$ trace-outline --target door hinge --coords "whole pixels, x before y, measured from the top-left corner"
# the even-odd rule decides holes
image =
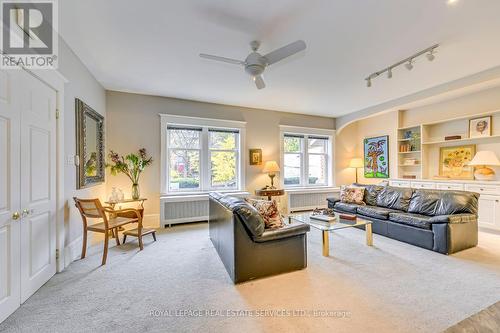
[[[56,119],[59,119],[60,115],[60,113],[59,109],[56,109]]]
[[[59,260],[60,256],[59,251],[59,249],[56,249],[56,260]]]

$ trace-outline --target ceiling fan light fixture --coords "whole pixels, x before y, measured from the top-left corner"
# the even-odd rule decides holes
[[[414,66],[413,65],[413,60],[409,60],[405,65],[406,69],[410,71],[412,70]]]
[[[428,51],[430,52],[426,54],[426,56],[428,60],[429,61],[433,61],[435,59],[434,50],[430,50],[432,51]]]

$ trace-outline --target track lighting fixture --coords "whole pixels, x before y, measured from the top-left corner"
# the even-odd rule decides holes
[[[434,50],[430,50],[432,51],[428,51],[430,52],[426,54],[426,56],[429,61],[433,61],[435,59]]]
[[[367,87],[372,87],[372,79],[377,77],[384,73],[386,73],[388,79],[391,79],[393,76],[392,70],[397,67],[404,64],[405,68],[410,71],[414,68],[414,60],[419,57],[425,54],[428,61],[433,61],[435,58],[435,50],[439,47],[438,43],[415,54],[392,65],[384,69],[377,72],[372,73],[365,79]]]

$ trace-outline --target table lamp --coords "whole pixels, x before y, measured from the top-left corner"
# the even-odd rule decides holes
[[[472,160],[468,165],[473,166],[477,166],[474,173],[475,180],[495,180],[495,171],[487,166],[500,166],[500,162],[494,152],[490,151],[478,151]]]
[[[275,188],[274,185],[274,177],[276,176],[276,172],[278,172],[281,170],[280,169],[276,161],[268,161],[266,162],[262,172],[265,173],[267,173],[271,180],[271,188]]]
[[[358,181],[358,168],[362,168],[364,167],[363,160],[362,158],[352,158],[350,161],[349,166],[350,168],[354,168],[355,169],[356,177],[356,184]]]

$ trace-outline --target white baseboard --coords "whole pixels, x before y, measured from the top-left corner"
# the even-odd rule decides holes
[[[70,264],[81,256],[82,246],[83,237],[81,236],[80,236],[69,244],[69,245],[64,248],[64,268],[68,267]]]

